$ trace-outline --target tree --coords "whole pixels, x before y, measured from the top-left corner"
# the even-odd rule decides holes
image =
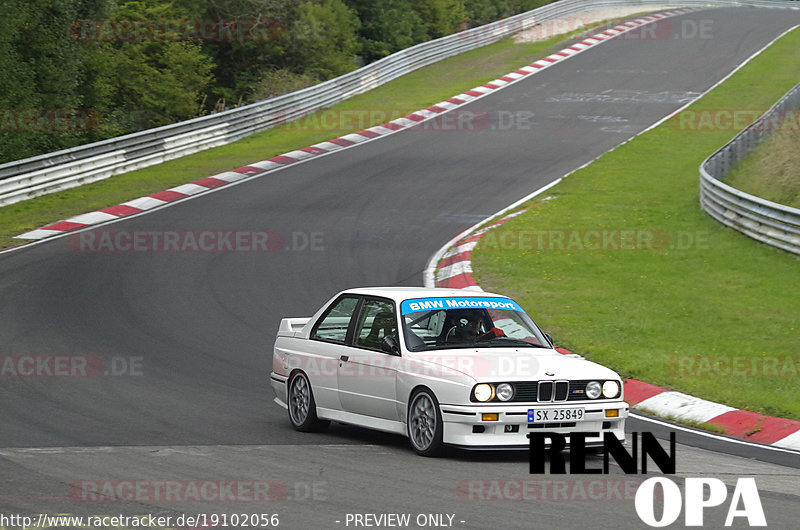
[[[202,49],[202,31],[191,24],[188,14],[171,5],[157,2],[151,6],[143,2],[127,2],[112,14],[112,20],[139,22],[145,30],[140,33],[129,33],[119,24],[113,27],[112,41],[109,47],[102,49],[104,65],[112,70],[105,72],[111,85],[109,100],[110,120],[114,127],[130,130],[144,129],[194,117],[198,114],[202,93],[213,80],[213,61]],[[165,26],[155,26],[147,22],[188,20],[185,25],[177,24],[174,30],[164,30]]]
[[[287,62],[285,56],[287,46],[286,37],[287,29],[301,0],[206,0],[202,16],[211,20],[234,20],[241,21],[253,27],[252,37],[222,42],[204,42],[204,50],[213,57],[215,64],[214,74],[217,82],[209,91],[210,100],[215,101],[219,99],[236,102],[244,96],[247,101],[258,99],[264,90],[263,80],[270,77],[270,72],[285,69]],[[179,0],[184,2],[198,0]]]
[[[4,0],[4,15],[0,20],[0,66],[4,73],[0,80],[0,162],[16,160],[191,117],[197,114],[200,95],[213,78],[211,71],[213,64],[198,42],[151,38],[128,40],[118,21],[142,21],[186,18],[186,14],[165,1],[129,2],[119,6],[110,0]]]
[[[413,10],[410,0],[348,0],[347,4],[356,11],[361,22],[359,33],[360,54],[364,63],[369,63],[388,55],[426,40],[427,36],[423,22],[417,12]]]
[[[80,128],[70,124],[71,116],[82,104],[79,79],[82,65],[77,43],[70,39],[65,29],[79,14],[79,0],[6,0],[0,22],[0,67],[3,73],[0,80],[0,161],[8,161],[70,146],[81,139]]]
[[[459,30],[461,25],[466,19],[466,13],[464,4],[464,0],[412,0],[412,4],[414,9],[424,23],[427,35],[431,39],[438,38],[455,32]]]
[[[355,59],[359,46],[356,32],[361,24],[355,13],[340,0],[313,0],[301,4],[297,7],[294,20],[287,33],[286,61],[288,66],[297,71],[304,71],[323,79],[334,77],[352,70],[356,67]]]

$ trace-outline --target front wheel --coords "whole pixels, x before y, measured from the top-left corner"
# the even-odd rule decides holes
[[[412,446],[417,453],[422,456],[435,456],[440,452],[443,445],[443,426],[438,401],[430,390],[424,388],[414,392],[410,400],[407,423],[409,438]]]
[[[288,408],[290,420],[295,429],[302,432],[312,432],[322,430],[328,427],[330,422],[318,419],[316,411],[316,406],[311,385],[306,375],[301,372],[290,379],[288,394]]]

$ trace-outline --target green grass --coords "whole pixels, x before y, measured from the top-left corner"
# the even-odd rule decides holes
[[[103,208],[291,151],[388,121],[434,104],[517,69],[561,48],[580,37],[588,28],[570,34],[535,43],[515,43],[509,39],[438,62],[334,106],[303,118],[296,123],[258,133],[237,142],[81,187],[36,198],[0,208],[0,249],[18,246],[27,242],[13,237],[27,231],[83,213]]]
[[[800,419],[800,299],[798,288],[800,262],[792,256],[756,242],[740,233],[724,228],[699,209],[698,167],[703,160],[737,132],[728,130],[699,131],[681,130],[680,115],[609,153],[569,177],[548,192],[553,197],[488,234],[472,255],[476,278],[484,289],[509,294],[522,303],[557,343],[619,371],[623,375],[761,413]],[[800,32],[795,30],[691,107],[694,112],[706,109],[767,109],[795,84],[800,76]],[[583,238],[592,231],[630,230],[640,238],[638,251],[610,247],[593,250],[568,238]],[[552,231],[565,237],[562,251],[552,236],[540,231]],[[589,235],[590,247],[604,244]]]
[[[800,140],[800,111],[790,114],[783,127],[777,130],[735,166],[734,170],[726,176],[725,182],[738,189],[768,200],[796,208],[800,208]]]

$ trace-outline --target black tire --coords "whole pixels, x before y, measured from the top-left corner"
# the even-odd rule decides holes
[[[316,406],[311,385],[306,375],[301,372],[299,372],[290,379],[288,384],[287,401],[289,416],[291,423],[296,430],[302,432],[315,432],[326,429],[331,422],[326,420],[321,420],[317,417]]]
[[[443,446],[443,424],[438,401],[432,391],[426,388],[422,388],[415,391],[410,397],[407,418],[408,434],[412,447],[418,455],[429,457],[440,454]]]

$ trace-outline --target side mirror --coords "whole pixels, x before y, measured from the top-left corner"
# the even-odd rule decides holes
[[[545,337],[549,343],[552,348],[554,344],[553,341],[553,340],[550,334],[546,333],[545,332]]]
[[[383,338],[381,346],[382,351],[390,354],[399,356],[401,353],[400,347],[396,337],[392,335],[388,335]]]

